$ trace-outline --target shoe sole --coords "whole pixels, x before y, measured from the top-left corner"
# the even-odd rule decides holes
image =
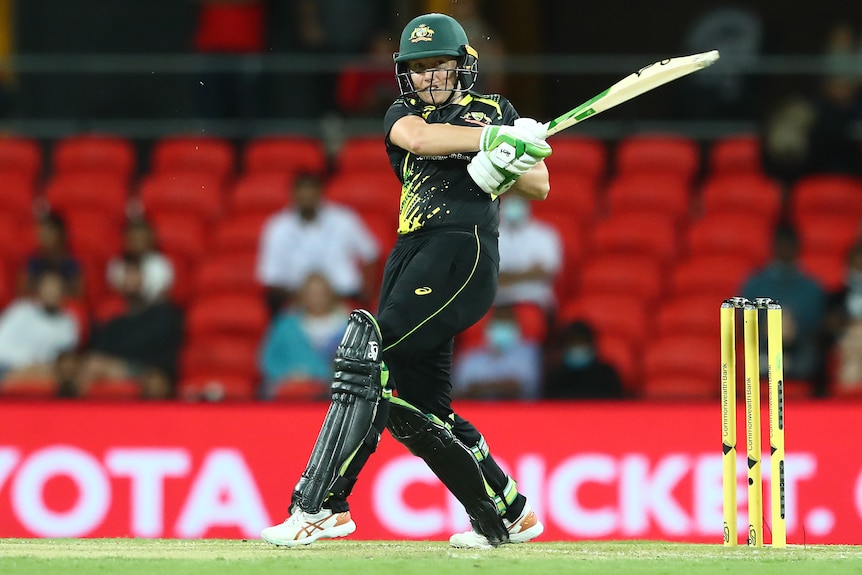
[[[263,532],[261,535],[263,540],[271,544],[281,547],[290,547],[308,545],[319,539],[330,539],[344,537],[353,533],[356,529],[356,525],[352,520],[350,522],[327,529],[305,537],[300,539],[292,540],[280,540],[267,537]]]

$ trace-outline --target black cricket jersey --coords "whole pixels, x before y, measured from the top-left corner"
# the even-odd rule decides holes
[[[442,107],[424,106],[420,100],[399,98],[388,109],[384,118],[387,151],[391,165],[402,184],[400,203],[398,234],[403,235],[417,231],[449,228],[475,229],[497,235],[499,222],[499,203],[479,188],[465,169],[475,153],[457,153],[444,156],[416,156],[393,144],[389,138],[390,129],[400,118],[410,115],[422,116],[427,123],[439,123],[463,126],[510,125],[519,117],[511,103],[501,95],[484,95],[468,92],[459,102]]]

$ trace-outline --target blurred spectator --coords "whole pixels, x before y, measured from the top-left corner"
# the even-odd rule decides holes
[[[193,46],[198,53],[215,56],[234,55],[246,56],[240,62],[240,70],[226,70],[218,69],[219,62],[215,60],[206,63],[195,86],[196,101],[199,115],[206,118],[227,118],[254,119],[259,115],[261,102],[260,89],[261,61],[256,57],[251,57],[263,53],[265,41],[265,0],[191,0],[199,5]]]
[[[144,282],[141,259],[133,256],[126,256],[123,262],[121,292],[126,302],[127,310],[105,322],[94,325],[89,347],[82,361],[75,380],[77,395],[86,396],[89,387],[94,381],[111,380],[134,380],[140,384],[142,397],[148,399],[166,398],[172,394],[172,383],[176,374],[176,362],[182,339],[182,318],[178,309],[165,298],[147,299],[144,294]]]
[[[860,103],[858,73],[862,68],[858,51],[856,34],[851,24],[844,23],[833,26],[827,39],[826,53],[828,65],[827,73],[821,81],[819,93],[814,104],[815,115],[810,135],[811,171],[819,173],[825,172],[859,174],[862,162],[858,142],[854,137],[853,131],[857,122],[862,118],[862,107]]]
[[[605,399],[622,398],[624,394],[622,382],[615,368],[601,359],[597,354],[594,329],[585,321],[575,321],[568,326],[563,334],[561,356],[549,367],[546,377],[543,396],[548,399]]]
[[[388,32],[380,31],[372,37],[370,47],[365,56],[359,60],[346,66],[339,74],[337,90],[338,108],[345,116],[381,117],[399,94],[396,84],[393,80],[393,52],[397,51],[397,43]]]
[[[389,8],[390,1],[360,2],[353,0],[296,0],[294,19],[296,23],[294,32],[298,42],[297,48],[300,52],[332,56],[356,55],[366,51],[375,32],[381,25],[386,26],[390,16],[394,11]],[[336,76],[322,67],[314,75],[294,83],[298,91],[310,91],[305,115],[320,116],[336,110]],[[395,85],[392,75],[393,65],[391,51],[389,55],[391,85]]]
[[[523,338],[517,320],[515,306],[501,305],[492,308],[491,315],[485,326],[485,342],[482,346],[464,351],[454,362],[452,396],[470,399],[538,399],[541,389],[541,350],[539,344]]]
[[[322,181],[316,175],[302,174],[296,178],[292,193],[293,199],[285,209],[270,217],[262,230],[257,265],[257,278],[267,289],[267,302],[273,315],[295,294],[311,273],[319,273],[325,277],[338,295],[370,303],[374,292],[374,266],[380,254],[378,243],[359,216],[349,208],[326,202],[323,198]]]
[[[119,293],[122,289],[126,264],[125,258],[130,257],[139,258],[141,266],[143,295],[146,300],[154,300],[168,293],[173,284],[174,276],[174,270],[170,260],[158,251],[155,236],[152,228],[146,220],[140,219],[133,219],[128,222],[124,234],[123,253],[110,259],[106,269],[108,284]]]
[[[60,215],[54,212],[48,212],[37,219],[37,246],[35,251],[27,260],[25,269],[19,279],[19,294],[32,293],[35,285],[35,280],[46,270],[56,271],[63,279],[64,296],[72,297],[81,296],[83,283],[81,270],[78,260],[70,254],[68,246],[66,226],[64,221]]]
[[[832,375],[836,388],[844,388],[862,386],[862,241],[853,246],[847,257],[847,273],[843,287],[829,294],[827,301],[824,325],[824,350],[836,361]],[[822,393],[828,391],[823,388]]]
[[[484,18],[482,12],[483,4],[488,5],[492,3],[479,0],[459,0],[450,4],[450,9],[448,13],[462,25],[471,44],[478,54],[482,72],[478,77],[475,90],[481,93],[489,94],[505,92],[505,75],[503,71],[503,61],[505,57],[505,52],[503,44],[493,28]]]
[[[799,239],[794,227],[782,223],[776,228],[773,246],[773,260],[746,280],[742,289],[743,296],[752,300],[757,297],[769,297],[779,301],[783,311],[784,373],[786,379],[805,381],[815,385],[822,374],[823,364],[820,346],[821,330],[825,316],[825,294],[820,284],[799,267]],[[768,365],[765,356],[767,349],[766,345],[761,345],[762,360],[761,367],[764,371]]]
[[[757,88],[753,84],[755,76],[744,73],[744,67],[761,54],[764,42],[763,23],[757,14],[750,9],[730,6],[720,6],[709,10],[694,22],[686,35],[684,48],[687,53],[696,53],[717,49],[721,55],[721,65],[702,71],[680,83],[681,104],[680,109],[687,117],[707,119],[721,118],[726,119],[749,119],[756,107],[751,105]]]
[[[561,267],[562,257],[561,241],[558,232],[551,226],[532,218],[528,201],[516,195],[507,195],[501,199],[500,214],[499,239],[500,266],[499,271],[499,285],[495,303],[501,305],[520,303],[529,303],[537,305],[547,312],[551,312],[555,305],[553,285],[555,278]]]
[[[45,268],[35,279],[34,296],[20,298],[12,302],[0,316],[0,380],[19,379],[60,379],[58,360],[63,354],[73,351],[78,344],[79,328],[76,319],[62,308],[63,290],[63,277],[54,270]]]
[[[786,194],[797,180],[810,171],[811,159],[811,152],[810,134],[816,113],[813,106],[805,99],[798,96],[791,96],[776,105],[773,111],[768,115],[764,129],[762,152],[762,160],[764,168],[768,175],[781,183]]]
[[[324,276],[317,274],[310,274],[302,286],[293,305],[279,314],[272,323],[264,339],[260,357],[260,366],[263,377],[260,393],[262,398],[271,399],[278,393],[293,393],[304,397],[323,398],[328,394],[332,375],[332,363],[336,349],[344,333],[350,311],[345,301],[334,292]]]

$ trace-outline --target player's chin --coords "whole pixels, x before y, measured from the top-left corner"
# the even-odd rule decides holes
[[[442,105],[449,101],[451,95],[454,91],[450,90],[426,89],[427,90],[418,91],[417,94],[421,100],[427,104],[434,106]]]

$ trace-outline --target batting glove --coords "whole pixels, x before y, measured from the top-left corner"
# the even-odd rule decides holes
[[[504,170],[524,173],[534,166],[537,162],[551,154],[551,148],[544,140],[538,137],[539,131],[544,132],[543,128],[536,120],[523,119],[522,126],[517,125],[518,119],[515,126],[486,126],[483,130],[480,142],[480,152],[487,152],[493,164]]]
[[[467,171],[476,184],[486,193],[492,196],[497,196],[501,195],[511,188],[523,172],[513,169],[508,169],[499,167],[491,160],[491,153],[487,152],[479,152],[471,161],[467,167]]]

